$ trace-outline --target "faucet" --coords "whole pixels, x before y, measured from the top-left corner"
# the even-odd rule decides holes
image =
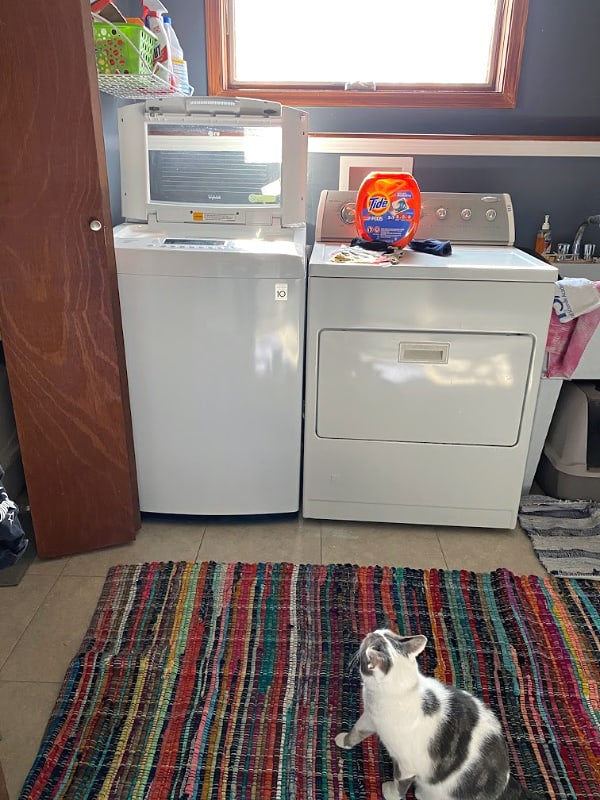
[[[590,216],[580,224],[574,237],[572,251],[573,259],[577,261],[580,257],[581,242],[585,231],[588,224],[595,224],[600,225],[600,214]]]

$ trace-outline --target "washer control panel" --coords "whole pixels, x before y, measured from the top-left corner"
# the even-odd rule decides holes
[[[511,199],[508,194],[446,193],[434,192],[421,192],[422,203],[421,216],[416,238],[421,239],[432,238],[451,241],[456,244],[472,244],[512,246],[514,242],[514,217]],[[321,194],[317,215],[316,230],[316,240],[325,243],[347,243],[356,235],[354,223],[356,192],[324,190]]]

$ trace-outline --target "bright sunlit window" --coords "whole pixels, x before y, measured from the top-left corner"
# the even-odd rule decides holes
[[[300,14],[296,4],[277,0],[263,0],[256,2],[233,0],[234,80],[248,83],[276,82],[326,83],[373,82],[377,85],[402,83],[415,84],[487,83],[498,0],[467,0],[457,3],[446,0],[421,0],[412,3],[394,2],[370,4],[360,0],[329,3],[318,0],[304,0]]]
[[[362,0],[206,0],[209,88],[211,94],[243,94],[285,101],[295,98],[305,105],[431,105],[514,106],[529,0],[392,0],[386,4],[366,3]]]

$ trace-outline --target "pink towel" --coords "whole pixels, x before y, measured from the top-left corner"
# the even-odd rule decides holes
[[[556,303],[552,310],[546,346],[548,354],[547,376],[557,378],[570,378],[577,367],[589,341],[593,335],[600,322],[600,306],[564,322],[559,319]],[[600,282],[595,282],[594,286],[600,293]]]

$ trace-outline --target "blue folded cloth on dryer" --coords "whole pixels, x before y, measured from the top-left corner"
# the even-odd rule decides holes
[[[381,240],[367,240],[360,237],[356,237],[351,240],[350,247],[360,247],[367,250],[392,254],[396,249],[388,243]]]
[[[443,241],[435,239],[415,240],[413,239],[408,246],[413,250],[439,256],[448,256],[452,254],[452,249],[450,241]]]

